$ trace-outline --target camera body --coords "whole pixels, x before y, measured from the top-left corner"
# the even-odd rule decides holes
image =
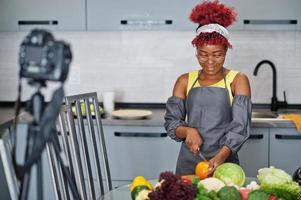
[[[34,81],[46,81],[46,80],[63,82],[66,80],[72,58],[72,54],[69,45],[61,41],[55,41],[54,37],[47,31],[38,29],[34,29],[26,37],[22,43],[20,48],[19,57],[19,63],[21,67],[20,73],[20,77],[28,78]]]

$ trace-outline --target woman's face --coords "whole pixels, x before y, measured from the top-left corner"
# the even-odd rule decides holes
[[[203,69],[203,70],[206,74],[213,75],[217,74],[223,67],[227,50],[227,48],[223,45],[204,45],[202,46],[198,46],[196,50],[196,56],[197,58],[199,63]]]

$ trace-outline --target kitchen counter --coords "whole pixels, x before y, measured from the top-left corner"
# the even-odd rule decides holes
[[[14,118],[14,109],[12,108],[2,108],[1,106],[0,111],[0,137],[2,137],[2,130],[4,130],[10,127],[13,122]],[[25,121],[24,119],[23,121]]]
[[[13,123],[13,121],[15,117],[15,112],[13,108],[4,107],[0,107],[0,129],[7,127],[9,124]],[[25,112],[21,112],[19,115],[19,123],[26,123],[30,120],[30,116],[26,113]]]
[[[163,126],[164,124],[164,119],[165,109],[149,109],[153,112],[151,116],[145,119],[132,120],[118,119],[113,118],[109,117],[109,118],[102,119],[102,124],[104,125],[121,126]],[[274,118],[276,119],[266,118],[252,118],[252,126],[250,127],[269,128],[290,128],[295,127],[294,123],[292,121],[285,119],[280,119]],[[0,108],[0,125],[12,120],[14,117],[14,112],[13,108],[2,108],[4,107]],[[21,112],[19,120],[19,123],[27,123],[29,118],[30,117],[23,112]]]
[[[119,125],[126,126],[163,126],[164,124],[164,120],[165,110],[163,109],[150,109],[153,113],[149,118],[145,119],[133,120],[115,119],[111,118],[107,118],[102,120],[103,125],[112,125],[121,126]],[[280,119],[274,118],[276,119],[264,118],[253,118],[252,121],[252,127],[260,127],[269,128],[273,127],[282,128],[290,128],[295,127],[294,123],[292,121],[285,119]]]

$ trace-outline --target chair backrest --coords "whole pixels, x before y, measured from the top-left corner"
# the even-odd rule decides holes
[[[110,171],[103,130],[101,120],[101,116],[96,92],[92,93],[87,93],[78,95],[68,96],[65,99],[66,105],[63,106],[58,119],[60,143],[65,153],[70,170],[75,179],[76,185],[82,199],[95,199],[112,189],[112,187]],[[58,199],[68,199],[70,195],[68,191],[68,187],[63,179],[61,175],[61,170],[54,153],[53,149],[50,145],[48,148],[49,161],[52,168],[52,174]]]
[[[1,199],[11,199],[13,200],[18,199],[19,191],[19,185],[17,179],[16,173],[15,173],[13,165],[12,148],[11,136],[12,132],[12,130],[11,132],[13,122],[12,120],[0,125],[0,186],[1,184],[0,195]]]

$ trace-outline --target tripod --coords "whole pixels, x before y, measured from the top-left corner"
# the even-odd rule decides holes
[[[34,85],[36,89],[34,94],[28,103],[27,107],[27,111],[31,113],[33,117],[32,122],[28,125],[27,144],[25,154],[25,161],[24,165],[16,167],[17,174],[21,182],[20,192],[19,199],[27,199],[30,182],[31,172],[32,167],[35,165],[37,166],[37,199],[43,199],[43,170],[41,158],[41,155],[47,143],[52,143],[59,163],[61,164],[63,175],[65,179],[69,184],[72,194],[75,199],[80,199],[74,180],[71,176],[68,166],[64,165],[64,163],[60,155],[61,153],[59,142],[55,127],[56,119],[60,110],[61,105],[64,94],[63,88],[62,86],[54,92],[52,99],[46,107],[45,106],[44,98],[40,91],[40,89],[46,84],[43,82],[31,82],[30,84]]]

